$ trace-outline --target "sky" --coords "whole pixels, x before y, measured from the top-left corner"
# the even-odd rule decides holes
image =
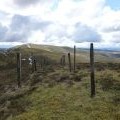
[[[9,47],[28,43],[41,44],[53,45],[64,46],[68,46],[72,47],[75,45],[82,48],[88,48],[91,42],[93,42],[96,48],[116,49],[120,49],[120,0],[1,0],[0,3],[0,47]]]

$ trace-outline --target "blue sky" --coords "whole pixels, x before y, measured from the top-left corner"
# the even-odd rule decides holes
[[[120,8],[120,0],[107,0],[107,4],[111,6],[112,9],[119,10]]]
[[[71,46],[71,48],[74,44],[79,47],[88,47],[91,42],[95,43],[96,48],[119,48],[120,44],[120,0],[1,0],[0,3],[0,47],[9,46],[13,46],[28,43],[41,44],[45,44],[65,46]]]

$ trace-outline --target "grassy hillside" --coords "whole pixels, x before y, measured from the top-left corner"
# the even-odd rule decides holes
[[[61,56],[64,54],[66,55],[66,59],[67,57],[68,52],[70,52],[72,57],[73,57],[73,48],[67,47],[54,46],[48,45],[44,45],[28,44],[24,44],[26,45],[19,46],[13,47],[15,48],[10,49],[10,51],[15,52],[20,51],[23,55],[26,54],[34,53],[36,55],[41,55],[41,54],[52,58],[53,59],[59,61]],[[120,52],[108,51],[110,52],[95,50],[95,62],[119,62],[120,60],[120,56],[119,58]],[[81,49],[77,48],[76,53],[77,51],[77,61],[80,62],[89,62],[89,49],[85,50],[86,49]]]
[[[67,53],[71,51],[72,59],[72,63],[73,61],[73,49],[68,47],[64,47],[41,45],[27,44],[29,45],[24,45],[15,47],[10,49],[4,53],[0,53],[0,92],[0,120],[119,120],[120,118],[120,73],[119,52],[107,52],[95,51],[95,72],[96,92],[96,96],[93,98],[90,97],[90,73],[89,54],[89,50],[77,49],[77,58],[76,71],[74,74],[73,70],[70,74],[67,59]],[[25,57],[26,61],[22,60],[22,76],[21,81],[22,87],[20,88],[17,87],[17,82],[16,59],[16,53],[20,51],[22,55],[22,59]],[[37,61],[37,71],[32,72],[32,68],[29,63],[28,59],[31,55],[32,52]],[[60,66],[60,59],[63,54],[66,55],[66,66]],[[41,68],[41,62],[44,58],[48,60],[50,64],[44,64]],[[73,68],[73,63],[72,64],[72,70]]]
[[[90,86],[89,67],[88,67],[83,64],[84,67],[79,68],[79,64],[76,73],[69,73],[69,72],[67,67],[63,68],[57,68],[55,67],[51,69],[47,69],[47,71],[43,71],[39,70],[38,71],[34,73],[29,75],[27,81],[23,83],[22,88],[18,89],[10,89],[3,94],[0,98],[0,102],[1,108],[0,112],[1,120],[69,120],[97,120],[119,120],[120,118],[120,82],[119,78],[120,76],[119,71],[116,71],[116,68],[111,70],[110,68],[102,68],[101,70],[97,66],[96,73],[96,94],[95,98],[91,98],[90,95]]]
[[[6,50],[8,51],[2,52],[0,54],[0,85],[13,84],[17,82],[16,80],[17,76],[16,65],[16,53],[19,52],[22,54],[22,59],[25,59],[27,60],[25,61],[22,60],[22,79],[23,81],[26,80],[28,75],[31,74],[31,66],[29,63],[28,59],[31,55],[32,54],[34,55],[37,61],[37,65],[39,69],[40,68],[41,60],[42,62],[44,58],[48,60],[51,63],[49,64],[59,65],[60,63],[60,59],[62,55],[66,55],[66,64],[68,64],[68,59],[67,55],[69,51],[71,54],[71,60],[73,64],[73,48],[65,47],[54,46],[46,45],[24,44],[26,45],[18,46],[17,46],[13,48]],[[113,55],[113,54],[118,56],[119,52],[107,52],[95,51],[95,62],[100,63],[102,63],[102,65],[97,64],[102,67],[103,66],[106,66],[106,68],[108,64],[106,63],[115,63],[115,64],[111,66],[116,66],[114,67],[119,68],[119,66],[120,58],[115,56],[114,58]],[[88,63],[89,66],[89,50],[79,49],[77,49],[76,58],[76,62],[77,64],[82,63]],[[118,64],[116,64],[117,62]],[[82,67],[84,67],[83,65]]]

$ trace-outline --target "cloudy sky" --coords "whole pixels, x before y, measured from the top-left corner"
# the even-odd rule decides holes
[[[90,42],[94,42],[96,48],[120,48],[120,0],[0,0],[0,47],[3,47],[16,45],[25,43],[46,44],[56,45],[69,46],[77,45],[79,47],[89,47]]]

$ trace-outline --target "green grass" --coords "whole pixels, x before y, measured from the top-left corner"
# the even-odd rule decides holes
[[[118,78],[119,77],[119,73],[114,71],[114,75],[113,75],[111,70],[105,70],[102,72],[97,71],[96,74],[96,94],[95,98],[91,98],[90,95],[90,84],[89,71],[84,69],[83,71],[81,70],[74,74],[75,73],[70,73],[63,69],[59,69],[54,72],[47,73],[47,74],[43,76],[44,78],[42,82],[41,81],[37,83],[37,89],[35,89],[27,94],[22,95],[21,97],[12,99],[10,100],[10,104],[7,108],[10,113],[8,115],[7,120],[119,120],[120,118],[120,95],[120,91],[115,89],[103,90],[101,85],[99,81],[100,81],[100,76],[104,75],[104,79],[105,81],[110,73],[114,76],[114,81],[118,81],[119,86],[120,82]],[[81,80],[76,82],[76,76],[82,77],[81,78]],[[112,87],[115,87],[116,84],[112,84]],[[35,77],[38,73],[40,72],[36,73],[35,72]],[[62,80],[60,81],[56,81],[57,79]],[[108,74],[103,74],[103,73],[107,73]],[[72,84],[69,82],[72,81]]]
[[[118,120],[116,119],[120,117],[119,111],[120,113],[119,108],[120,106],[116,106],[111,103],[108,99],[111,95],[104,96],[104,94],[100,93],[93,99],[92,100],[89,96],[89,92],[83,88],[78,84],[76,84],[73,86],[69,88],[65,84],[59,85],[52,87],[54,88],[47,88],[41,87],[39,88],[32,94],[26,98],[24,99],[29,99],[32,103],[29,109],[29,107],[28,106],[28,110],[22,114],[17,116],[12,120],[29,120],[29,119],[33,120],[37,120],[41,119],[48,120],[58,119],[65,120],[80,120],[78,119],[85,120],[93,120],[97,119],[104,120]]]

